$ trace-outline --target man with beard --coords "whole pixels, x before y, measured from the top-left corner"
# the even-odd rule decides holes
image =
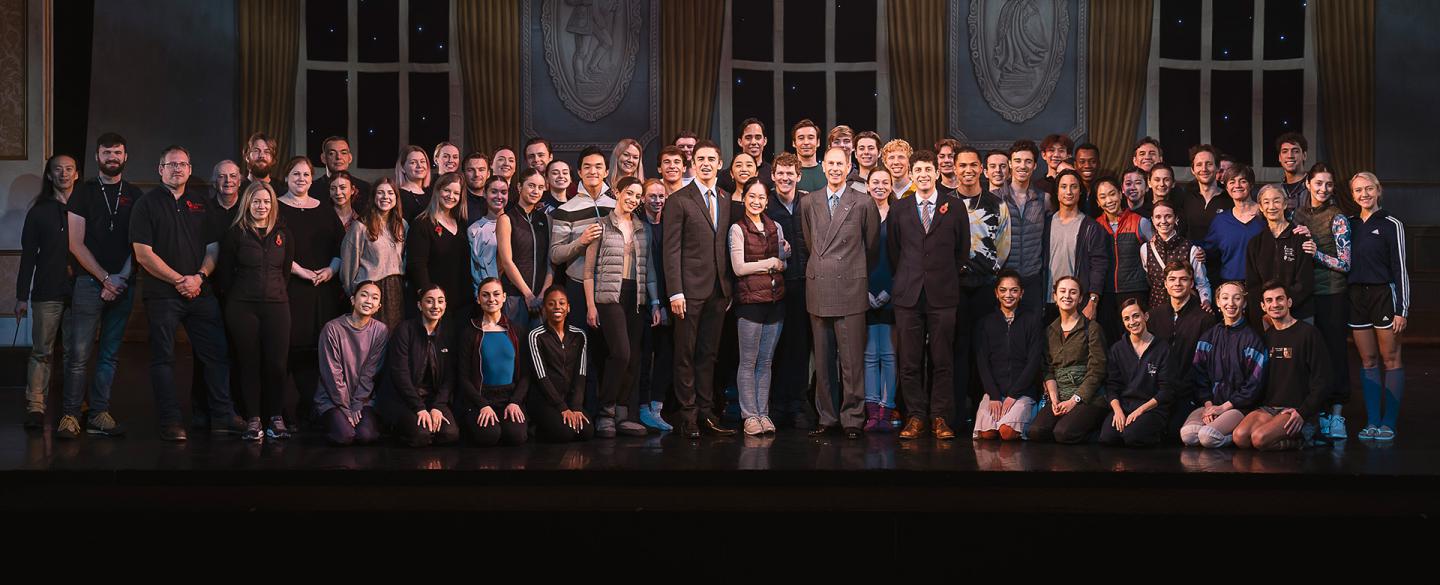
[[[1203,241],[1215,216],[1234,207],[1234,201],[1224,191],[1218,179],[1221,175],[1217,167],[1217,153],[1213,146],[1206,144],[1200,144],[1190,148],[1191,168],[1194,182],[1180,188],[1178,193],[1171,197],[1172,202],[1177,204],[1176,212],[1180,217],[1185,237],[1193,242]]]
[[[275,142],[262,132],[256,132],[247,139],[245,149],[244,158],[247,174],[240,187],[240,193],[253,182],[258,181],[269,183],[276,159]]]
[[[487,215],[488,209],[484,193],[484,186],[490,177],[489,162],[485,154],[476,152],[466,156],[461,165],[465,194],[463,199],[465,203],[468,221],[472,223]]]
[[[819,142],[819,127],[809,119],[802,119],[792,128],[792,146],[800,162],[801,179],[797,187],[806,192],[820,189],[825,185],[826,181],[817,153]]]
[[[129,284],[134,265],[129,245],[129,226],[131,210],[144,192],[123,180],[123,172],[128,159],[126,140],[121,135],[106,132],[98,137],[96,145],[97,177],[83,183],[67,203],[68,247],[78,268],[71,298],[71,327],[63,333],[69,359],[64,386],[63,415],[79,420],[81,402],[88,397],[85,392],[86,372],[93,352],[99,349],[95,374],[88,393],[89,416],[84,429],[90,434],[117,437],[126,431],[109,413],[109,404],[119,350],[134,298]]]
[[[326,200],[329,194],[329,185],[336,172],[349,171],[354,158],[347,138],[336,136],[332,136],[323,140],[321,158],[326,174],[314,177],[310,193],[319,199]],[[362,215],[372,201],[373,193],[370,184],[356,177],[351,173],[351,180],[356,190],[353,207],[357,215]]]

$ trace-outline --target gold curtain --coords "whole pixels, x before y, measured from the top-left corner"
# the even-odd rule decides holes
[[[666,143],[681,130],[691,130],[704,139],[710,136],[717,92],[717,81],[723,38],[724,0],[668,0],[661,3],[661,142]]]
[[[503,145],[518,149],[520,134],[520,27],[529,24],[520,22],[520,3],[516,0],[456,0],[459,63],[461,68],[466,142],[468,151],[490,151]]]
[[[1089,111],[1089,138],[1101,151],[1101,168],[1115,170],[1126,168],[1130,160],[1129,150],[1135,141],[1146,89],[1153,13],[1153,0],[1091,0],[1088,61]],[[1184,158],[1183,153],[1173,157],[1178,161]]]
[[[948,95],[946,84],[946,0],[892,0],[887,3],[889,59],[892,109],[895,122],[894,135],[905,138],[917,150],[930,148],[937,140],[946,135],[946,111]]]
[[[293,131],[300,29],[303,24],[301,9],[302,3],[288,0],[241,0],[237,2],[240,79],[240,111],[238,135],[242,141],[256,131],[268,134],[276,143],[276,161],[284,161],[290,156]]]
[[[1318,70],[1320,113],[1325,127],[1327,151],[1331,164],[1343,176],[1374,169],[1374,109],[1375,19],[1374,0],[1325,0],[1311,5],[1315,12],[1315,41]]]

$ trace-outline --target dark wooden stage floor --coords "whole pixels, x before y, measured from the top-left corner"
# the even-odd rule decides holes
[[[1433,422],[1440,413],[1440,348],[1407,348],[1409,383],[1397,440],[1392,444],[1365,444],[1353,438],[1339,445],[1281,454],[1173,448],[1142,450],[1079,446],[897,440],[893,435],[873,435],[854,442],[838,438],[812,439],[793,429],[771,438],[739,437],[692,442],[669,436],[607,440],[571,445],[532,444],[506,448],[445,447],[415,450],[387,445],[344,449],[330,448],[314,435],[260,445],[196,433],[187,444],[166,444],[157,439],[142,346],[126,345],[113,412],[133,429],[124,439],[83,438],[68,442],[21,429],[23,404],[19,388],[0,389],[0,511],[148,510],[314,512],[362,510],[403,514],[414,510],[590,512],[825,512],[835,510],[908,513],[1194,516],[1264,516],[1426,519],[1440,511],[1440,430]],[[1364,420],[1358,392],[1347,409],[1352,433]],[[189,366],[183,358],[176,370],[188,381]]]

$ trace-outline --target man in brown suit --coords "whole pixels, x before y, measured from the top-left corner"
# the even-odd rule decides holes
[[[850,161],[844,150],[832,147],[825,153],[822,166],[826,179],[826,186],[802,199],[800,205],[800,224],[810,254],[806,270],[806,301],[814,336],[814,358],[816,370],[816,406],[820,420],[811,437],[837,432],[843,424],[847,438],[859,439],[864,421],[864,354],[867,330],[865,313],[868,309],[868,271],[877,261],[880,219],[878,209],[868,195],[847,186]],[[842,398],[838,416],[832,398],[838,392]]]
[[[893,203],[887,223],[887,250],[891,264],[895,269],[892,289],[898,345],[899,379],[909,418],[899,437],[907,440],[919,438],[930,424],[936,439],[950,440],[956,437],[945,418],[952,414],[954,390],[954,360],[953,343],[957,328],[969,336],[970,320],[961,305],[961,278],[969,273],[969,214],[961,199],[937,189],[938,166],[933,152],[923,149],[911,159],[911,173],[916,189],[915,195]],[[924,361],[928,345],[932,372],[927,390],[924,378]]]
[[[718,146],[707,140],[697,142],[692,157],[693,181],[667,197],[663,222],[663,265],[671,311],[676,318],[674,326],[674,391],[680,406],[679,435],[698,439],[701,431],[718,436],[734,435],[735,430],[723,427],[712,414],[715,363],[726,312],[731,299],[731,284],[727,237],[732,218],[730,195],[717,187],[717,175],[722,166]]]

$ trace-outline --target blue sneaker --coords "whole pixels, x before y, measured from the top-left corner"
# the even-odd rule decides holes
[[[673,431],[673,426],[666,422],[663,418],[661,414],[663,407],[663,403],[659,402],[651,402],[640,407],[640,421],[644,426],[664,432]]]

